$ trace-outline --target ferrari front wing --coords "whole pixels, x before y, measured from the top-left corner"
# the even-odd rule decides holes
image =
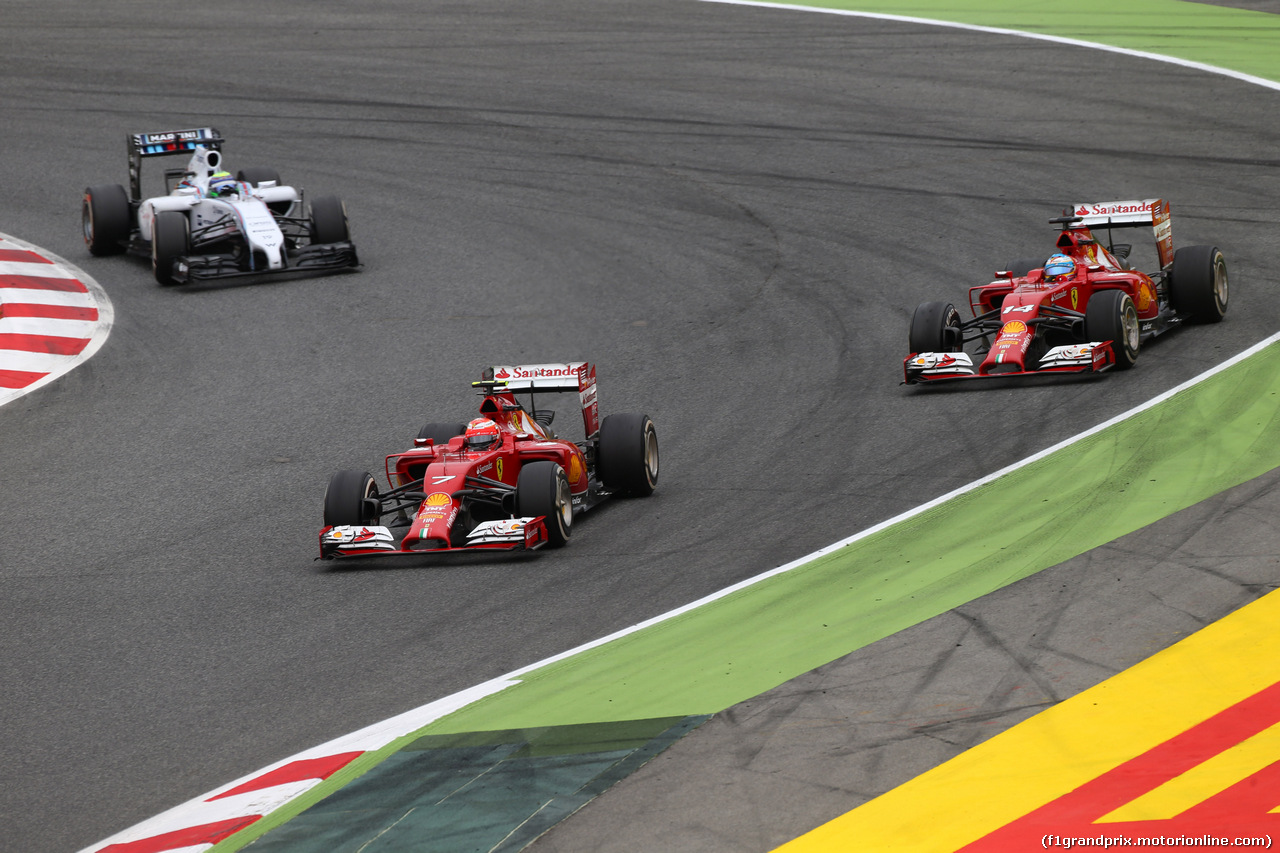
[[[1001,378],[1013,376],[1042,376],[1048,374],[1062,374],[1106,371],[1115,365],[1115,359],[1111,341],[1073,344],[1055,347],[1047,351],[1039,360],[1034,369],[981,373],[968,354],[961,352],[928,352],[912,354],[904,360],[904,384],[934,383],[943,381],[969,379]]]
[[[322,529],[319,536],[320,558],[393,555],[420,555],[448,552],[484,550],[534,550],[548,544],[545,516],[507,519],[483,522],[477,525],[468,533],[464,544],[453,547],[441,547],[438,540],[429,540],[430,546],[416,547],[421,539],[410,542],[396,536],[388,527],[373,525],[337,525]]]

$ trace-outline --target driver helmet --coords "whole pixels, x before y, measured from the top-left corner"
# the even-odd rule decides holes
[[[487,418],[478,418],[469,422],[465,431],[464,446],[467,451],[478,451],[490,449],[498,443],[500,437],[499,428],[495,422]]]
[[[228,172],[220,171],[213,174],[209,181],[209,196],[214,198],[238,194],[239,190],[238,183]]]
[[[1060,279],[1072,275],[1075,271],[1075,263],[1069,256],[1060,253],[1050,256],[1046,261],[1044,267],[1044,273],[1047,279]]]

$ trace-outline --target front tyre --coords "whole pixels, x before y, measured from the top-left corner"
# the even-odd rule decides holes
[[[548,536],[548,544],[552,547],[563,547],[570,537],[572,529],[572,498],[566,474],[560,465],[550,460],[539,460],[525,464],[520,471],[516,488],[516,514],[522,517],[544,517]]]
[[[119,185],[104,185],[86,188],[82,207],[82,225],[85,242],[92,256],[104,256],[118,254],[124,251],[131,232],[131,211],[128,197],[124,188]]]
[[[963,339],[960,316],[953,304],[938,301],[922,303],[914,312],[909,328],[909,347],[912,354],[927,352],[960,352]]]
[[[353,470],[340,470],[331,477],[324,499],[323,516],[325,526],[347,525],[356,526],[376,524],[382,515],[379,491],[375,481],[370,473]]]
[[[1176,250],[1169,277],[1170,302],[1178,313],[1188,315],[1192,321],[1202,323],[1217,323],[1223,319],[1228,307],[1229,291],[1228,276],[1224,256],[1216,246],[1191,246]]]
[[[1135,365],[1140,349],[1140,329],[1137,311],[1132,299],[1122,290],[1103,290],[1093,294],[1086,307],[1084,325],[1085,338],[1089,341],[1110,341],[1115,359],[1115,368],[1126,371]]]
[[[320,196],[311,201],[309,227],[311,244],[327,244],[349,241],[350,237],[347,217],[344,203],[337,196]]]
[[[177,259],[190,253],[190,236],[188,219],[183,213],[176,211],[163,211],[156,215],[153,225],[151,248],[153,271],[156,279],[162,286],[169,286],[178,282],[174,272]]]
[[[598,440],[597,470],[600,481],[609,490],[636,496],[649,496],[656,487],[659,471],[659,452],[655,426],[647,415],[635,413],[620,413],[607,416],[601,423]]]

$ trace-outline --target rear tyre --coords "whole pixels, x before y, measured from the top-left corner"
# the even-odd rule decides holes
[[[1177,313],[1187,315],[1196,323],[1217,323],[1223,319],[1227,310],[1229,295],[1228,275],[1224,256],[1216,246],[1191,246],[1176,250],[1169,279],[1170,300]]]
[[[1021,258],[1009,262],[1005,269],[1012,273],[1013,277],[1024,277],[1033,270],[1044,267],[1044,258]]]
[[[174,270],[176,260],[190,252],[190,236],[188,219],[183,213],[176,211],[164,211],[157,214],[153,223],[152,244],[152,261],[155,278],[161,285],[168,286],[177,283]]]
[[[348,222],[344,203],[335,196],[323,196],[312,199],[309,224],[311,244],[324,244],[345,242],[350,239]]]
[[[609,490],[635,496],[648,496],[655,490],[659,472],[659,451],[655,425],[647,415],[635,413],[620,413],[607,416],[601,423],[598,440],[597,472],[601,482]]]
[[[520,471],[516,488],[516,514],[521,517],[544,517],[548,536],[548,544],[552,547],[562,547],[570,538],[572,527],[572,499],[566,474],[560,465],[550,460],[540,460],[525,464]]]
[[[454,437],[464,434],[466,430],[466,425],[459,423],[428,423],[422,427],[417,436],[418,440],[431,439],[435,446],[442,446]]]
[[[104,185],[86,188],[82,208],[82,223],[84,239],[91,254],[98,256],[114,255],[124,251],[131,232],[131,211],[128,197],[124,188],[119,185]]]
[[[1137,310],[1131,298],[1121,290],[1103,290],[1093,294],[1086,307],[1084,325],[1085,338],[1089,341],[1111,341],[1117,369],[1126,370],[1135,366],[1140,346],[1140,330]]]
[[[340,470],[332,476],[325,494],[323,514],[325,526],[344,525],[357,526],[375,524],[380,518],[379,489],[370,473],[353,470]]]
[[[912,354],[924,352],[957,352],[961,350],[962,336],[960,315],[953,304],[937,301],[922,303],[914,312],[909,329],[909,347]]]

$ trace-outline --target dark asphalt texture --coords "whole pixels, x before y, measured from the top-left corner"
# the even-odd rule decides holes
[[[290,3],[235,0],[214,6],[8,2],[0,94],[0,229],[77,262],[110,292],[118,320],[103,350],[72,375],[0,409],[0,581],[0,723],[7,759],[0,773],[0,820],[7,850],[73,851],[277,759],[655,615],[805,554],[1070,436],[1200,372],[1275,331],[1280,314],[1272,270],[1280,249],[1276,92],[1149,61],[956,30],[689,2]],[[538,843],[559,850],[604,850],[593,824],[626,849],[765,850],[1033,712],[1010,688],[1050,652],[1026,637],[1050,606],[1079,608],[1084,622],[1059,619],[1053,649],[1106,633],[1094,656],[1062,655],[1063,699],[1274,585],[1274,561],[1215,584],[1193,559],[1175,591],[1161,565],[1186,562],[1178,518],[1114,548],[1115,582],[1092,554],[855,654],[853,677],[825,669],[709,723]],[[612,504],[585,519],[564,551],[527,558],[334,566],[313,561],[324,483],[336,468],[380,468],[428,420],[466,419],[476,406],[468,385],[486,364],[580,359],[598,364],[602,412],[646,411],[660,428],[663,479],[653,499]],[[1150,197],[1171,200],[1175,244],[1219,244],[1231,265],[1232,311],[1222,326],[1184,330],[1145,349],[1136,370],[1097,381],[928,393],[899,387],[910,311],[929,298],[956,301],[1011,258],[1049,252],[1050,218],[1069,202]],[[125,134],[207,124],[224,132],[228,166],[275,166],[288,183],[346,199],[364,271],[317,279],[161,289],[138,258],[91,259],[80,240],[79,195],[87,185],[126,181]],[[809,783],[826,794],[768,789],[768,780],[811,773],[804,731],[846,739],[850,776]],[[958,715],[947,738],[918,732],[913,709],[950,701],[983,707],[986,723]],[[1157,594],[1193,598],[1196,609],[1144,608],[1139,619],[1097,621]],[[815,713],[798,698],[835,676],[849,701]],[[846,729],[862,701],[885,720],[885,733]],[[1236,530],[1248,553],[1267,554],[1268,523]],[[1001,640],[969,660],[953,646],[963,632]],[[1192,529],[1211,536],[1216,511],[1196,507]],[[791,733],[774,754],[756,743],[776,728]],[[786,770],[754,773],[752,755],[768,755]]]

